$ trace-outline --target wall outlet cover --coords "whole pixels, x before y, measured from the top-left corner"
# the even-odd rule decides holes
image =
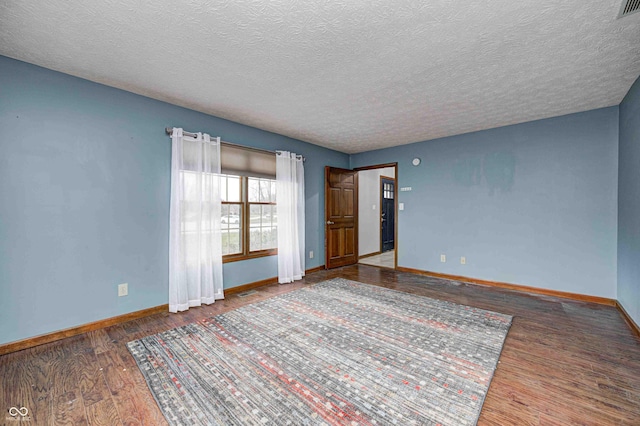
[[[118,296],[120,297],[129,295],[128,294],[128,283],[118,284]]]

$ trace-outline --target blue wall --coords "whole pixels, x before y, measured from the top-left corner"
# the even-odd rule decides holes
[[[640,78],[638,78],[620,105],[619,169],[618,254],[618,299],[620,303],[634,320],[636,324],[640,324]]]
[[[306,249],[315,251],[315,259],[307,259],[307,268],[324,265],[324,166],[355,167],[398,161],[399,187],[412,186],[412,191],[398,193],[406,208],[399,215],[399,266],[618,299],[636,321],[640,323],[640,84],[638,80],[620,106],[348,156],[337,152],[0,56],[0,300],[0,344],[167,303],[170,142],[163,129],[170,125],[217,135],[230,142],[272,150],[285,149],[306,155]],[[226,288],[277,276],[277,257],[270,257],[225,264],[224,275]],[[128,281],[130,296],[118,299],[116,285]],[[410,165],[414,156],[424,160],[418,168]],[[439,254],[447,254],[448,262],[439,263]],[[460,265],[459,256],[467,257],[467,265]]]
[[[307,268],[324,265],[324,239],[323,213],[324,197],[324,166],[348,167],[348,155],[295,140],[10,59],[0,57],[0,273],[0,344],[167,303],[168,297],[168,235],[170,180],[170,138],[163,132],[166,126],[182,127],[187,130],[208,132],[230,142],[272,150],[278,149],[291,150],[306,156],[306,248],[316,253],[315,259],[307,259]],[[226,288],[277,276],[277,257],[271,257],[225,264],[224,276]],[[117,298],[116,285],[129,282],[129,297]]]
[[[398,265],[404,267],[616,299],[618,116],[618,106],[359,154],[351,156],[351,166],[356,167],[398,161],[399,187],[413,187],[410,192],[399,192],[399,201],[405,205],[398,218]],[[420,157],[423,163],[416,167],[410,165],[413,157]],[[447,263],[440,263],[440,254],[447,254]],[[467,265],[460,265],[460,256],[465,256]]]

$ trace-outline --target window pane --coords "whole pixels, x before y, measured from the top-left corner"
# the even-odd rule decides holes
[[[242,222],[241,217],[241,204],[229,204],[223,203],[221,209],[221,220],[222,228],[239,228]]]
[[[248,202],[275,202],[275,180],[258,178],[252,177],[248,177]]]
[[[263,223],[267,224],[268,225],[276,226],[277,224],[276,205],[265,205],[267,206],[263,206]]]
[[[273,226],[271,228],[270,227],[266,236],[266,248],[273,249],[277,248],[277,227]]]
[[[225,175],[221,175],[221,197],[222,201],[235,202],[241,202],[241,176]]]
[[[260,182],[260,201],[263,202],[269,202],[271,201],[270,192],[270,188],[271,186],[269,181],[261,179]]]
[[[223,203],[221,207],[221,220],[222,242],[222,255],[242,253],[242,241],[241,234],[242,227],[241,204],[225,204]]]
[[[258,228],[251,228],[250,235],[250,250],[253,251],[273,249],[277,247],[277,227],[260,227]]]
[[[250,206],[250,227],[258,227],[262,226],[263,214],[263,212],[262,205],[252,204]]]
[[[222,229],[222,255],[236,254],[240,254],[242,251],[240,235],[239,229],[233,230],[226,230]]]
[[[225,175],[220,175],[220,183],[221,201],[228,201],[227,186],[227,176]]]
[[[275,206],[270,204],[250,204],[249,211],[250,209],[250,251],[255,251],[273,249],[277,248],[277,232],[275,212]]]
[[[251,202],[259,202],[260,200],[260,188],[259,179],[257,178],[248,178],[248,201]]]

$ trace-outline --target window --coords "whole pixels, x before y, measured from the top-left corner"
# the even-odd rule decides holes
[[[273,250],[277,248],[277,227],[276,204],[275,194],[276,190],[276,181],[271,179],[248,177],[247,182],[248,190],[247,199],[249,210],[249,246],[250,252],[269,250]]]
[[[383,198],[386,199],[393,199],[394,197],[394,192],[393,185],[389,183],[383,183]]]
[[[221,192],[222,204],[221,221],[223,258],[225,262],[277,254],[277,218],[275,197],[276,181],[268,178],[222,174],[221,179]]]
[[[242,182],[241,176],[221,175],[221,201],[222,199],[221,217],[222,252],[223,256],[244,254],[243,221]]]

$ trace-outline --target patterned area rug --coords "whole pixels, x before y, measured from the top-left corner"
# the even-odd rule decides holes
[[[168,422],[174,425],[473,425],[477,420],[511,322],[510,316],[342,279],[333,279],[228,312],[202,321],[130,342],[128,346]]]

